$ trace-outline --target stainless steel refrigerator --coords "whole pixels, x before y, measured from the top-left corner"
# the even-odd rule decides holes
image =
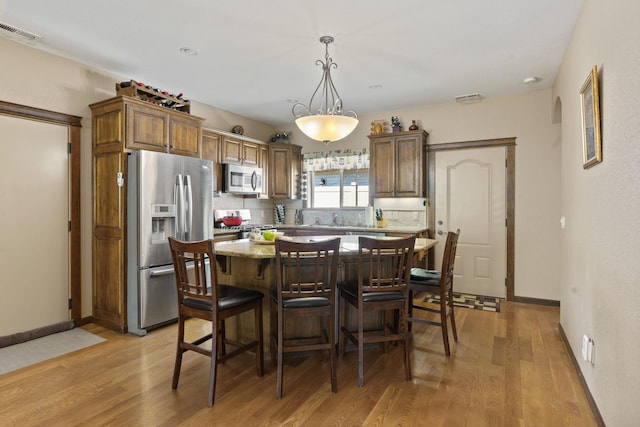
[[[128,258],[127,314],[128,332],[143,336],[149,330],[177,319],[177,294],[173,265],[168,243],[168,236],[182,240],[193,241],[213,238],[213,164],[208,160],[149,151],[137,151],[129,154],[127,192],[128,203],[127,242]]]

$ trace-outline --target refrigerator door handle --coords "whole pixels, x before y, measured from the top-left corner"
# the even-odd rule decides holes
[[[154,277],[163,276],[171,274],[174,274],[175,270],[173,266],[169,266],[171,267],[161,268],[157,268],[153,270],[150,274],[150,277]],[[194,267],[193,263],[188,263],[186,267],[187,271],[193,270],[195,268]]]
[[[183,176],[182,174],[176,174],[176,190],[177,194],[174,195],[177,207],[177,213],[176,238],[180,240],[185,240],[185,208],[184,203],[185,197],[184,193]]]
[[[150,277],[155,277],[162,276],[175,273],[174,272],[174,268],[172,267],[169,267],[160,269],[155,269],[150,273]]]
[[[185,240],[191,241],[191,235],[193,223],[193,192],[190,175],[184,175],[185,195],[186,198],[185,203],[185,223],[184,221],[185,229],[184,227]]]

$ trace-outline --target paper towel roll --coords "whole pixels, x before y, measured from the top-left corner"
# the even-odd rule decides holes
[[[373,227],[375,219],[374,218],[374,210],[372,206],[367,206],[365,212],[365,218],[366,224],[364,224],[368,227]]]

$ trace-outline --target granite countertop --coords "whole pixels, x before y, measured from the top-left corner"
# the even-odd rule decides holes
[[[378,227],[356,226],[347,225],[343,226],[321,225],[316,225],[306,224],[302,225],[284,224],[276,227],[280,229],[292,229],[311,230],[315,229],[324,230],[335,230],[359,232],[365,232],[406,233],[421,233],[426,232],[429,228],[422,226],[396,226]]]
[[[274,225],[274,228],[282,230],[318,230],[330,232],[332,230],[344,232],[381,233],[425,233],[428,229],[424,227],[398,226],[378,227],[354,226],[342,226],[320,225],[305,225],[284,224],[280,225]],[[214,228],[214,236],[237,234],[238,230],[227,229],[223,228]]]
[[[253,242],[248,239],[241,239],[239,240],[219,242],[215,243],[215,251],[217,256],[227,256],[260,259],[266,259],[275,258],[275,245],[272,243],[261,243]],[[356,255],[358,250],[358,235],[342,235],[334,236],[328,235],[326,236],[305,236],[287,237],[295,241],[309,241],[337,237],[341,237],[340,255]],[[436,245],[437,241],[433,239],[417,238],[415,245],[415,252],[425,251]]]

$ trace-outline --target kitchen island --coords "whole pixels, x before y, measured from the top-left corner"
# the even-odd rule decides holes
[[[253,242],[248,239],[231,241],[224,241],[215,243],[217,276],[219,283],[240,286],[261,291],[266,295],[263,302],[264,346],[266,352],[269,348],[270,327],[269,316],[269,291],[275,284],[275,243],[259,243]],[[341,237],[338,281],[351,279],[357,276],[358,254],[358,235],[326,235],[322,236],[293,236],[284,238],[304,242]],[[241,338],[251,337],[253,332],[253,321],[250,315],[244,316],[240,315],[237,322],[228,321],[227,331],[230,337]],[[415,245],[416,257],[422,255],[436,244],[436,240],[417,237]],[[294,325],[288,325],[288,333],[303,335],[307,333],[318,325],[299,322]],[[390,239],[394,237],[380,237]],[[372,318],[372,322],[379,321]]]

